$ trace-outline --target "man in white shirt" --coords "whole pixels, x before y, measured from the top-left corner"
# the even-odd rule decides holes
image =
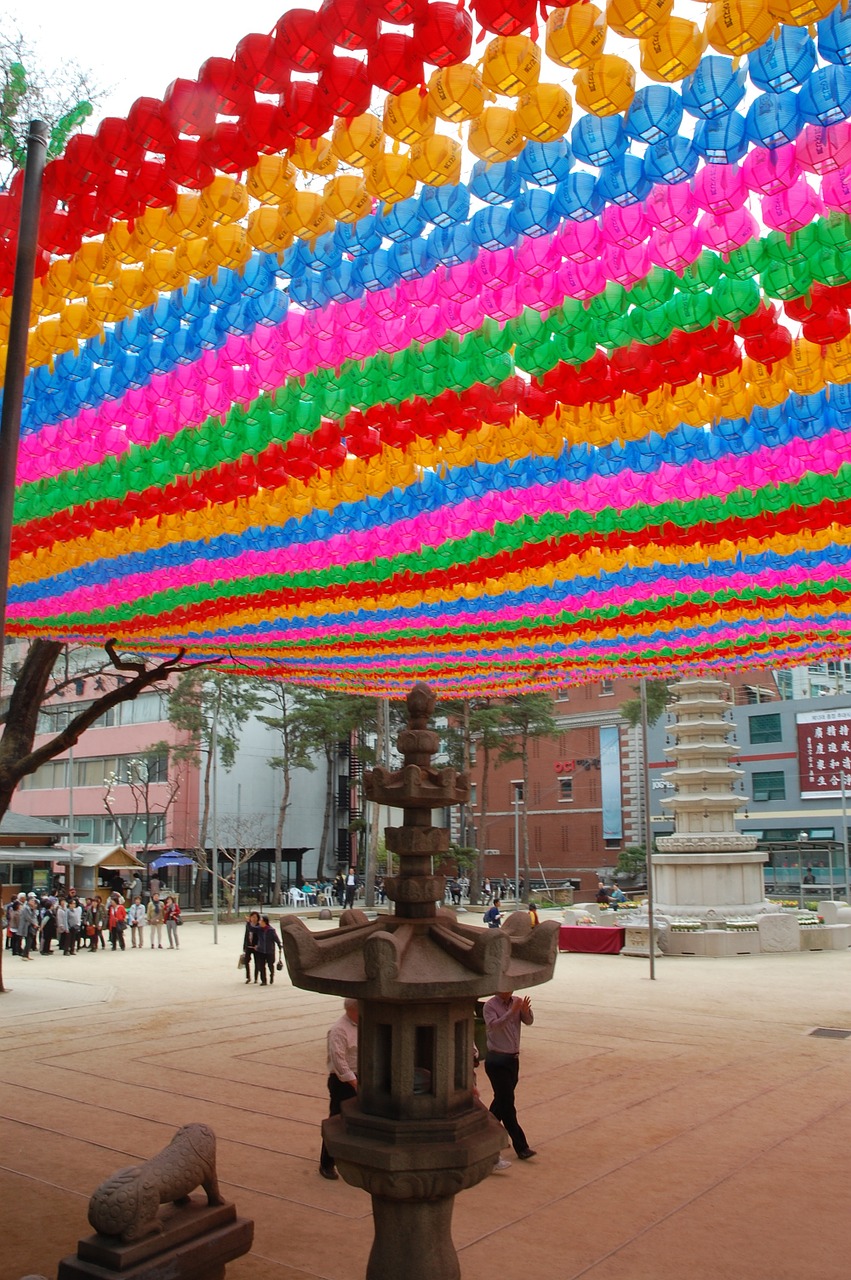
[[[327,1043],[328,1088],[330,1100],[329,1117],[340,1114],[342,1102],[357,1095],[357,1070],[359,1006],[357,1000],[348,998],[344,1002],[344,1013],[328,1032]],[[323,1140],[320,1157],[319,1172],[326,1179],[335,1180],[339,1177],[333,1159]]]
[[[519,1076],[520,1026],[534,1023],[530,997],[518,997],[509,991],[496,993],[484,1006],[484,1019],[486,1024],[487,1046],[485,1070],[494,1092],[494,1097],[489,1109],[506,1129],[519,1159],[524,1160],[534,1157],[536,1153],[529,1145],[516,1113],[515,1092]]]

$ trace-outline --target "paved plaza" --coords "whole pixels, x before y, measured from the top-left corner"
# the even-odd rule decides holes
[[[652,983],[646,960],[613,956],[560,955],[552,983],[532,992],[536,1024],[525,1031],[518,1112],[538,1158],[494,1175],[456,1200],[453,1231],[464,1280],[524,1280],[530,1276],[598,1280],[846,1280],[849,1268],[846,1228],[851,1162],[851,1040],[809,1035],[815,1027],[851,1029],[851,951],[713,959],[661,959]],[[216,947],[209,924],[185,924],[180,952],[150,950],[4,961],[8,993],[0,998],[2,1113],[0,1277],[15,1280],[32,1271],[53,1278],[59,1258],[85,1233],[88,1195],[107,1174],[159,1151],[183,1122],[206,1121],[218,1135],[218,1167],[225,1194],[256,1222],[254,1251],[227,1269],[232,1280],[362,1280],[372,1237],[370,1202],[363,1192],[318,1177],[319,1123],[327,1109],[324,1051],[326,1029],[339,1013],[340,1001],[292,989],[285,971],[272,988],[246,987],[237,966],[243,927],[222,925]],[[491,1096],[482,1070],[482,1097]]]

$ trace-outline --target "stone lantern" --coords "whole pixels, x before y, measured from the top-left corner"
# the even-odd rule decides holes
[[[505,1140],[504,1129],[472,1095],[475,998],[498,991],[529,987],[550,980],[555,964],[558,924],[550,921],[532,930],[527,912],[515,913],[499,931],[461,924],[453,911],[443,908],[444,879],[432,873],[432,859],[447,854],[450,833],[431,825],[431,809],[467,802],[470,781],[453,769],[430,766],[440,740],[428,726],[436,698],[430,687],[417,683],[407,698],[409,721],[397,740],[404,764],[397,772],[378,767],[365,775],[365,791],[372,801],[404,811],[403,826],[385,829],[387,848],[399,857],[400,874],[384,881],[388,897],[395,905],[394,915],[371,920],[360,909],[342,912],[339,928],[314,934],[297,918],[282,922],[284,952],[294,986],[360,1000],[358,1097],[344,1104],[342,1114],[322,1123],[325,1140],[343,1178],[372,1195],[375,1237],[366,1273],[368,1280],[452,1280],[461,1274],[450,1231],[455,1194],[489,1176]]]

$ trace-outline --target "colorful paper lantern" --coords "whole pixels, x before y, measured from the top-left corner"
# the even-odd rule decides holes
[[[474,0],[473,7],[478,22],[487,31],[498,35],[511,36],[528,29],[536,22],[536,0]]]
[[[637,91],[627,113],[624,125],[626,132],[631,138],[648,143],[656,143],[676,133],[679,128],[683,115],[682,99],[674,90],[663,86],[651,85]]]
[[[686,19],[673,17],[640,41],[640,64],[643,71],[649,78],[663,82],[676,82],[693,73],[697,68],[706,45],[706,39],[697,25]]]
[[[336,177],[326,184],[324,191],[324,208],[329,217],[337,221],[354,222],[367,215],[371,210],[371,196],[367,189],[363,178],[359,175],[344,174]]]
[[[509,37],[499,36],[489,42],[485,49],[482,62],[482,79],[485,88],[495,93],[516,97],[537,84],[540,75],[541,55],[539,46],[527,36],[517,35]]]
[[[604,50],[607,26],[603,12],[591,2],[552,9],[547,19],[546,34],[546,53],[550,59],[560,65],[576,70],[586,66],[600,56]]]
[[[363,170],[367,191],[377,198],[391,204],[401,200],[406,200],[413,195],[416,188],[416,180],[409,170],[407,155],[384,152]]]
[[[364,64],[353,58],[337,56],[330,59],[319,75],[318,88],[325,100],[325,104],[333,117],[353,118],[362,114],[368,109],[371,100],[372,84]]]
[[[705,30],[709,42],[719,53],[740,57],[763,45],[772,34],[777,20],[760,0],[717,0],[709,7]]]
[[[435,132],[435,119],[429,110],[427,98],[420,94],[419,89],[412,89],[398,95],[389,94],[385,101],[383,113],[384,132],[390,137],[406,145],[423,141]]]
[[[631,103],[635,92],[635,71],[628,61],[615,55],[603,54],[591,64],[581,69],[574,78],[576,101],[582,108],[597,116],[607,116],[626,111]]]
[[[573,131],[571,140],[575,157],[582,162],[596,167],[613,162],[625,154],[628,146],[628,139],[620,115],[601,117],[586,115],[579,120]]]
[[[334,155],[344,163],[357,167],[362,168],[373,162],[384,149],[384,132],[380,121],[369,112],[348,119],[339,119],[335,121],[331,136],[331,149]]]
[[[522,150],[525,140],[519,128],[514,111],[499,107],[486,107],[478,119],[471,123],[468,138],[468,149],[480,159],[493,162],[513,158]]]
[[[626,38],[643,38],[668,21],[673,8],[673,0],[607,0],[606,11],[606,19],[609,27],[618,34]]]
[[[485,103],[484,88],[481,75],[477,69],[466,64],[460,64],[446,67],[432,73],[428,83],[428,100],[431,111],[442,119],[456,123],[463,123],[480,115]]]
[[[436,134],[422,142],[414,144],[410,150],[408,164],[410,173],[421,183],[438,186],[448,183],[457,183],[461,178],[461,143],[442,135]]]
[[[317,70],[328,60],[333,48],[333,34],[321,15],[308,10],[291,9],[282,16],[275,29],[275,52],[291,70],[309,73]]]
[[[413,90],[423,82],[423,64],[413,37],[394,32],[389,32],[379,36],[369,50],[368,67],[369,78],[376,87],[392,95],[401,95]]]
[[[414,37],[415,44],[424,62],[437,67],[446,67],[463,62],[470,52],[472,46],[473,28],[470,15],[455,3],[448,3],[442,0],[427,4],[418,15],[414,27]]]
[[[526,138],[543,142],[552,142],[563,137],[570,125],[572,114],[572,101],[566,90],[559,85],[539,83],[519,96],[515,114],[519,127]]]
[[[751,80],[757,87],[767,92],[779,93],[800,86],[815,68],[816,54],[815,44],[806,30],[790,26],[780,27],[778,34],[748,56],[748,73]]]

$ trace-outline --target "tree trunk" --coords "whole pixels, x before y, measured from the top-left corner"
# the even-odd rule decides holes
[[[486,877],[485,852],[487,845],[487,821],[489,796],[490,750],[483,745],[482,791],[480,809],[481,819],[479,825],[479,834],[478,838],[479,848],[476,869],[479,880],[479,897],[481,897],[481,885]]]
[[[334,797],[334,774],[333,763],[334,759],[333,750],[326,745],[325,749],[326,763],[326,788],[325,807],[321,840],[319,864],[317,869],[320,876],[328,876],[328,847]]]
[[[529,802],[529,774],[528,739],[524,738],[523,743],[522,763],[523,767],[523,802],[522,825],[522,871],[524,883],[522,898],[524,902],[528,903],[530,895],[528,810]],[[516,886],[517,895],[519,899],[519,886]]]

